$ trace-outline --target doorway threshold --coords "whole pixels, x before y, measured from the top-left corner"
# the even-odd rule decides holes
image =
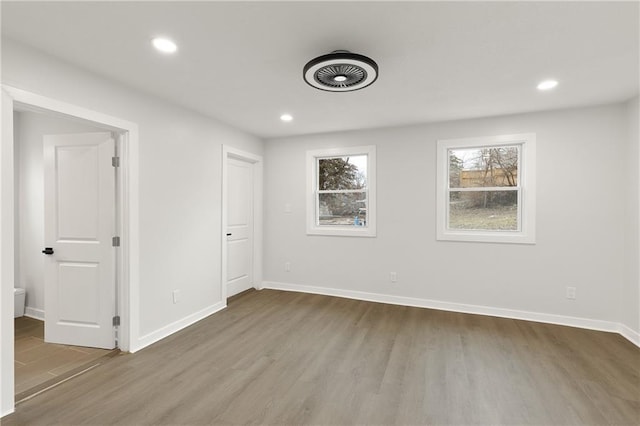
[[[120,354],[121,350],[116,348],[99,358],[91,361],[57,376],[45,382],[39,384],[27,390],[15,395],[15,404],[17,405],[33,398],[41,394],[81,375],[107,362],[112,358]]]

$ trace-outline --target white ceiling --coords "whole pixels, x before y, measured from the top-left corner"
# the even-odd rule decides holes
[[[639,93],[639,2],[187,2],[2,2],[2,34],[89,70],[215,118],[263,138],[498,115],[624,101]],[[328,93],[311,88],[302,80],[302,68],[308,60],[337,49],[345,49],[372,57],[380,66],[380,78],[369,88],[349,93]],[[174,56],[160,55],[149,46],[152,36],[165,35],[175,40],[180,48]],[[534,88],[544,78],[555,78],[561,83],[556,90],[542,93]],[[294,116],[293,122],[283,124],[278,117],[286,111]]]

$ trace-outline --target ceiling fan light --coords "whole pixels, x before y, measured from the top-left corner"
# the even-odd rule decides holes
[[[336,92],[344,92],[358,90],[371,85],[378,77],[378,66],[375,61],[365,56],[353,53],[343,50],[338,50],[329,54],[320,56],[308,62],[303,69],[303,78],[309,85],[320,90]]]

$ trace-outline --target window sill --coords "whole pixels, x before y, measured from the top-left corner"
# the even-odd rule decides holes
[[[484,232],[480,231],[476,232],[468,231],[446,231],[444,232],[439,232],[436,239],[440,241],[474,242],[493,243],[522,244],[535,244],[536,242],[534,236],[518,232]]]
[[[375,229],[372,229],[368,227],[359,228],[353,227],[333,227],[329,229],[322,227],[313,227],[307,229],[307,235],[333,236],[354,237],[376,237]]]

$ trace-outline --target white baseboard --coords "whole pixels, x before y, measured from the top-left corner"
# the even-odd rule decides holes
[[[174,322],[160,329],[145,335],[139,338],[134,346],[128,351],[132,353],[138,351],[195,323],[227,307],[226,302],[220,302],[216,304],[201,310],[184,318]]]
[[[624,324],[619,324],[619,328],[618,332],[624,337],[631,342],[637,346],[640,347],[640,333],[633,330],[631,328]]]
[[[43,321],[45,320],[44,310],[36,308],[29,307],[25,307],[25,312],[24,316],[32,318]]]
[[[326,295],[381,303],[442,310],[463,313],[475,314],[514,319],[561,325],[594,330],[619,333],[640,348],[640,335],[624,325],[614,322],[567,316],[484,306],[457,303],[382,294],[295,284],[265,281],[261,288]]]
[[[15,412],[15,407],[13,407],[6,410],[1,413],[0,412],[0,417],[2,417],[6,416]]]

